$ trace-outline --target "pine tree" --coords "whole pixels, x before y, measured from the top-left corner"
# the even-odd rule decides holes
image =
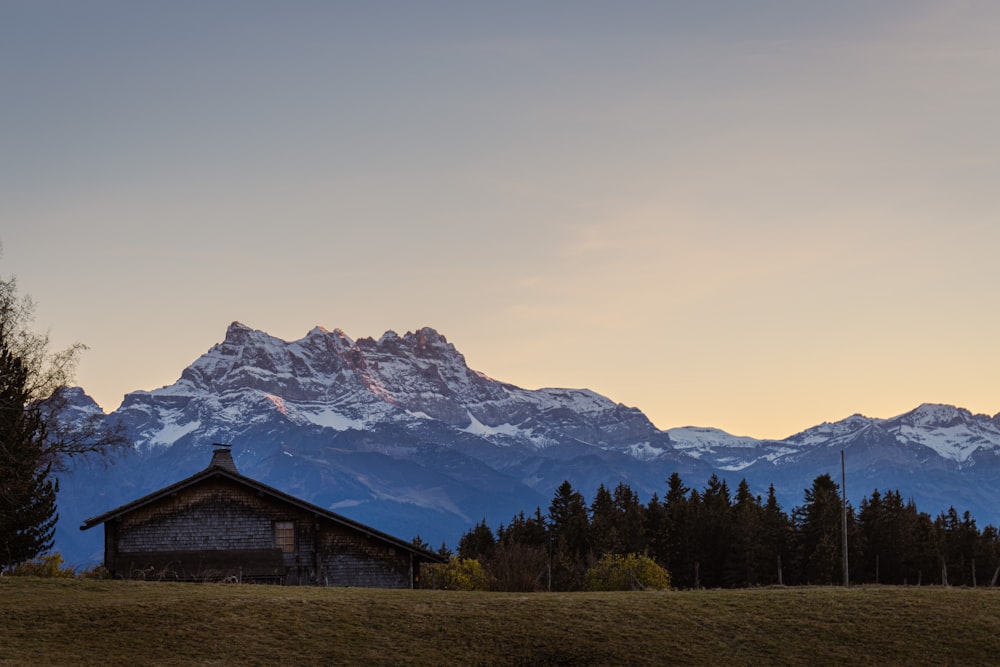
[[[898,490],[888,491],[882,496],[876,488],[869,497],[862,500],[858,514],[859,535],[862,546],[862,557],[852,561],[852,579],[863,582],[887,584],[907,584],[909,573],[908,562],[912,560],[916,544],[915,537],[916,512],[914,507],[906,507]]]
[[[955,507],[950,507],[948,511],[939,515],[935,522],[937,530],[939,550],[938,552],[942,570],[941,584],[973,586],[978,585],[979,574],[975,568],[975,557],[980,534],[975,521],[967,510],[960,517]]]
[[[960,521],[957,511],[952,505],[947,512],[939,513],[934,522],[938,543],[938,560],[941,568],[940,583],[945,586],[956,582],[956,577]]]
[[[668,563],[669,543],[667,532],[667,523],[666,510],[659,498],[658,494],[654,492],[644,512],[644,532],[646,536],[649,555],[658,563],[664,567]]]
[[[757,586],[759,579],[758,569],[761,564],[760,559],[763,548],[763,509],[760,503],[760,499],[752,494],[746,479],[742,479],[738,487],[732,510],[732,536],[726,574],[726,586]]]
[[[645,530],[645,508],[640,502],[637,494],[627,484],[620,482],[614,491],[613,498],[614,507],[618,525],[617,530],[618,541],[616,548],[618,553],[643,553],[647,551],[648,542]]]
[[[727,562],[732,542],[732,510],[730,493],[727,483],[713,474],[701,496],[701,517],[697,525],[700,545],[699,564],[700,584],[707,587],[718,587],[726,584],[725,577],[727,569]]]
[[[861,562],[853,561],[853,580],[868,583],[882,583],[886,581],[885,569],[887,552],[892,546],[886,543],[888,536],[888,519],[882,500],[882,496],[876,488],[869,497],[863,498],[860,505],[858,517],[863,545],[863,558]]]
[[[906,584],[908,555],[915,549],[914,529],[916,512],[915,508],[911,511],[903,501],[898,489],[894,491],[887,491],[882,498],[883,523],[881,528],[884,554],[880,555],[878,561],[878,583],[899,584]]]
[[[792,540],[793,532],[791,520],[778,503],[774,486],[772,483],[768,490],[768,496],[763,507],[762,518],[762,546],[760,556],[760,565],[758,569],[761,584],[776,584],[781,585],[785,583],[785,571],[791,566]]]
[[[476,559],[484,562],[488,561],[493,557],[496,545],[496,540],[492,531],[487,524],[484,517],[474,528],[461,536],[458,546],[458,557],[465,559]]]
[[[666,565],[673,578],[674,585],[683,588],[696,586],[697,537],[695,533],[700,495],[685,486],[679,474],[674,472],[667,481],[668,487],[663,503],[664,529],[666,549]]]
[[[599,558],[605,554],[614,553],[624,553],[621,549],[621,540],[619,534],[619,519],[611,492],[602,483],[597,490],[590,507],[590,544],[595,557]]]
[[[964,585],[975,587],[979,585],[979,580],[981,573],[977,571],[976,557],[978,552],[978,545],[980,538],[980,533],[975,520],[968,510],[963,511],[959,543],[960,551],[960,558],[963,568],[963,581]]]
[[[705,560],[705,533],[703,523],[705,511],[701,495],[697,489],[692,489],[686,501],[683,512],[683,543],[685,547],[686,568],[690,583],[688,585],[696,589],[704,587],[704,579],[702,573],[703,564]]]
[[[583,586],[583,577],[588,566],[587,559],[590,551],[589,538],[589,520],[586,502],[582,494],[574,490],[568,479],[559,486],[550,505],[548,517],[550,529],[551,570],[552,590],[576,590]]]
[[[827,473],[815,478],[812,488],[805,490],[804,504],[794,510],[793,515],[796,531],[798,551],[798,571],[802,583],[813,584],[832,584],[840,581],[842,574],[842,517],[839,487]]]
[[[938,540],[938,530],[931,516],[925,512],[918,512],[916,516],[914,532],[916,547],[914,554],[914,560],[911,566],[916,572],[915,581],[909,582],[918,585],[935,583],[944,583],[939,576],[941,571]]]
[[[0,328],[0,571],[30,559],[51,549],[57,520],[56,505],[57,483],[51,477],[52,462],[45,460],[45,426],[40,406],[30,400],[28,370],[22,360],[13,353]]]

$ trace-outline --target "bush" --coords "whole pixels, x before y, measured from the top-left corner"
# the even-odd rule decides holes
[[[21,563],[8,569],[5,574],[11,576],[27,576],[57,578],[72,578],[76,576],[75,568],[69,567],[63,567],[64,561],[59,552],[38,556],[32,560]]]
[[[604,554],[595,567],[588,570],[585,576],[585,583],[587,590],[594,591],[649,590],[662,590],[670,588],[671,584],[669,572],[645,555],[631,553],[626,555],[614,554]]]
[[[446,564],[426,564],[421,567],[421,588],[473,591],[474,590],[485,591],[490,589],[490,582],[489,578],[479,561],[475,559],[464,559],[454,555]]]

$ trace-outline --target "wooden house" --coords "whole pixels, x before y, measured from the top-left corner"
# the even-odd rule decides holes
[[[105,525],[105,566],[115,577],[163,580],[265,582],[300,585],[412,588],[418,582],[421,562],[442,563],[440,556],[370,527],[294,497],[240,474],[228,448],[218,447],[207,469],[165,488],[85,521],[80,530]]]

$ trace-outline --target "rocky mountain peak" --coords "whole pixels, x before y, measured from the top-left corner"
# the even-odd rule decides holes
[[[494,380],[469,368],[463,355],[436,330],[427,326],[400,336],[389,330],[377,340],[367,337],[353,341],[341,331],[314,327],[300,340],[288,342],[234,321],[228,328],[226,337],[184,370],[178,383],[152,392],[133,392],[126,401],[147,439],[160,443],[210,420],[276,419],[337,429],[364,429],[373,424],[389,422],[443,426],[507,444],[516,442],[533,447],[568,441],[603,447],[620,447],[640,438],[643,450],[655,454],[670,437],[656,429],[637,408],[626,408],[588,390],[526,390]],[[164,413],[165,405],[177,406],[183,401],[183,411]]]
[[[931,427],[940,427],[955,426],[973,420],[973,414],[968,410],[949,405],[924,403],[913,410],[898,417],[893,420],[910,426]]]
[[[238,321],[233,321],[227,328],[223,344],[242,345],[246,343],[248,338],[255,332],[255,330]]]
[[[380,338],[377,343],[377,345],[389,345],[393,344],[398,341],[400,337],[395,331],[391,330],[387,330]]]
[[[440,349],[455,352],[456,351],[453,345],[449,344],[445,337],[432,328],[428,327],[424,327],[414,332],[408,332],[403,338],[413,349],[418,350]]]

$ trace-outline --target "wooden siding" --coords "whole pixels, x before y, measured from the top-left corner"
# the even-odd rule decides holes
[[[223,477],[213,477],[118,516],[106,523],[106,565],[117,577],[195,580],[221,579],[240,580],[274,580],[285,584],[401,588],[409,588],[417,571],[411,553],[368,532],[334,522],[322,516]],[[276,548],[274,526],[280,520],[294,523],[294,551],[283,553]]]
[[[327,526],[319,532],[320,542],[318,553],[320,557],[319,570],[321,579],[318,583],[329,586],[350,586],[396,588],[409,588],[411,584],[411,561],[410,554],[385,543],[357,532],[345,530],[335,526]]]

